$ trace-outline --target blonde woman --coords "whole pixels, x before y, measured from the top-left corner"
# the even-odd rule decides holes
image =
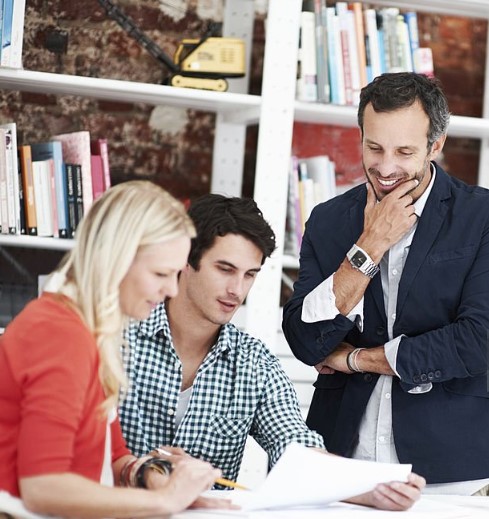
[[[75,246],[51,279],[49,291],[31,303],[10,323],[0,342],[0,489],[21,498],[27,508],[37,513],[68,517],[130,517],[163,516],[188,508],[221,474],[206,463],[186,456],[172,469],[166,462],[149,457],[135,458],[126,448],[115,411],[120,389],[127,386],[119,355],[121,339],[127,318],[145,319],[157,304],[177,293],[177,275],[186,263],[194,228],[182,205],[161,188],[147,181],[132,181],[112,188],[96,201],[78,228]],[[203,498],[197,504],[210,505]],[[225,506],[221,500],[211,505]]]

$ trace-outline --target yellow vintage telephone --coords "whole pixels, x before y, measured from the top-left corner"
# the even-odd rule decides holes
[[[110,0],[98,0],[109,16],[115,20],[119,25],[157,60],[168,68],[170,73],[165,82],[173,86],[220,91],[226,91],[228,87],[227,78],[236,78],[245,76],[245,50],[244,41],[240,39],[214,36],[214,27],[211,27],[207,34],[200,39],[183,39],[177,47],[173,60],[152,40],[139,29],[131,18],[127,16]]]

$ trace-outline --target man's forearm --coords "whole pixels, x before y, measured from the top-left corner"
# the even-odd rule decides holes
[[[364,349],[360,350],[356,357],[356,364],[359,370],[384,375],[395,375],[385,355],[384,346],[380,346],[372,348]]]
[[[358,303],[363,296],[371,279],[364,274],[356,270],[352,267],[346,258],[334,275],[333,280],[333,291],[335,295],[336,308],[342,315],[347,316]]]

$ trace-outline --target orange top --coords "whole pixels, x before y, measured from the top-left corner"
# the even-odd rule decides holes
[[[73,472],[96,481],[100,480],[104,454],[107,418],[99,408],[105,397],[98,375],[99,363],[99,352],[94,338],[77,313],[70,307],[68,298],[54,294],[44,293],[40,298],[29,303],[25,308],[8,326],[0,342],[0,489],[19,497],[18,479],[22,477],[52,473]],[[121,434],[119,420],[111,425],[113,460],[129,453]]]

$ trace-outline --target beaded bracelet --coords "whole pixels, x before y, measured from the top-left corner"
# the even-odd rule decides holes
[[[172,465],[169,461],[159,458],[148,458],[143,463],[138,466],[135,476],[135,482],[137,487],[142,488],[147,488],[147,486],[144,478],[146,469],[150,469],[154,470],[158,472],[169,476],[172,471]]]
[[[348,354],[346,358],[346,362],[348,369],[352,372],[360,373],[364,373],[364,371],[360,369],[357,362],[357,358],[360,351],[366,349],[364,348],[357,348],[348,353]]]

